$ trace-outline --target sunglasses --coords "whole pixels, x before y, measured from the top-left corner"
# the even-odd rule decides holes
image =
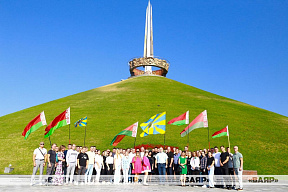
[[[41,144],[39,145],[43,145],[45,144]]]

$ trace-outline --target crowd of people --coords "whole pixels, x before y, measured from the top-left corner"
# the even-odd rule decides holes
[[[46,173],[47,177],[47,182],[57,185],[70,184],[78,185],[79,183],[84,184],[100,183],[100,176],[111,176],[109,182],[116,184],[123,183],[139,183],[139,175],[144,175],[143,184],[147,186],[151,175],[159,175],[161,181],[165,180],[165,175],[170,176],[175,176],[180,175],[181,185],[187,187],[187,176],[207,175],[209,179],[209,185],[203,183],[203,187],[207,187],[211,188],[218,187],[224,188],[224,184],[214,186],[214,175],[230,175],[232,179],[236,176],[239,182],[239,188],[236,188],[236,183],[234,178],[232,183],[226,182],[225,188],[232,189],[243,190],[242,176],[243,166],[243,155],[238,151],[238,147],[234,145],[234,155],[230,151],[230,147],[220,146],[221,153],[217,146],[210,149],[203,149],[191,152],[186,145],[183,151],[177,148],[166,147],[165,151],[162,147],[149,150],[142,147],[140,149],[130,148],[125,149],[115,148],[111,151],[108,149],[102,152],[94,146],[88,147],[77,146],[74,144],[68,144],[67,149],[64,145],[58,146],[54,143],[48,153],[44,146],[44,142],[40,142],[40,146],[34,150],[33,157],[34,168],[31,180],[32,185],[38,169],[40,169],[40,182],[44,169],[47,163]]]

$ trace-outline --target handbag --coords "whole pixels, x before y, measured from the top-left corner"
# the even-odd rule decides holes
[[[178,173],[182,173],[182,167],[183,166],[179,165],[177,171]]]

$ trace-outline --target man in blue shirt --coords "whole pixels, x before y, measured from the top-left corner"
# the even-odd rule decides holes
[[[179,150],[177,149],[173,152],[175,152],[173,160],[174,162],[174,173],[175,175],[179,175],[178,171],[177,171],[179,166],[178,161],[178,160],[180,156]]]

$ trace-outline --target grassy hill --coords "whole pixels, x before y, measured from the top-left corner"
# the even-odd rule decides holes
[[[1,132],[0,139],[1,143],[0,170],[11,163],[15,169],[12,174],[32,174],[32,154],[34,149],[38,147],[39,142],[44,140],[46,149],[50,148],[49,141],[43,137],[45,126],[33,133],[25,141],[21,134],[26,125],[43,110],[45,111],[47,123],[51,122],[55,117],[70,106],[71,110],[71,123],[87,115],[88,121],[86,146],[95,145],[100,149],[113,148],[109,144],[114,136],[123,129],[136,122],[142,123],[146,121],[152,116],[163,111],[167,112],[167,121],[190,109],[190,121],[206,109],[208,113],[210,135],[229,124],[231,146],[238,145],[240,151],[244,157],[244,170],[257,170],[259,174],[288,174],[288,167],[286,161],[288,157],[286,151],[288,147],[287,138],[288,117],[283,116],[240,102],[210,93],[173,80],[161,77],[137,77],[66,97],[36,106],[4,116],[0,117],[0,124]],[[167,125],[166,130],[166,144],[178,146],[183,149],[187,143],[187,137],[181,138],[179,133],[186,127]],[[190,132],[190,149],[195,150],[208,147],[207,129],[198,129]],[[52,143],[68,145],[68,126],[58,129],[51,137]],[[84,128],[75,128],[71,125],[71,142],[83,146]],[[137,137],[136,145],[144,143],[163,144],[164,135],[151,135],[143,138]],[[117,146],[121,148],[133,147],[134,138],[126,137]],[[210,139],[212,146],[228,145],[227,137]],[[142,128],[138,127],[138,136]]]

